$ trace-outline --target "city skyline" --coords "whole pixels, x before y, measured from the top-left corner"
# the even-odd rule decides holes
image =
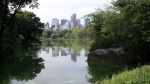
[[[85,24],[83,25],[81,24],[80,19],[79,19],[75,16],[78,14],[73,13],[75,14],[73,14],[70,16],[71,20],[63,19],[60,20],[60,21],[56,18],[52,18],[51,23],[47,22],[43,24],[45,24],[44,29],[49,30],[60,30],[72,28],[83,28]],[[85,23],[86,23],[86,22],[85,21]]]
[[[74,13],[76,13],[78,18],[84,17],[84,15],[86,15],[95,11],[95,9],[99,8],[103,8],[107,5],[110,5],[111,1],[112,0],[93,0],[95,1],[87,0],[63,0],[63,2],[60,0],[38,0],[40,5],[39,5],[38,9],[33,9],[33,10],[26,7],[25,10],[33,12],[42,20],[40,21],[44,23],[48,22],[51,23],[52,18],[56,18],[60,21],[62,19],[72,20],[69,18],[71,17],[69,16],[73,14]],[[81,19],[81,24],[83,24],[84,20]]]

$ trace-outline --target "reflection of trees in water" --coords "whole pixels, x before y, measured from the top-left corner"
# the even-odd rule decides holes
[[[26,81],[34,79],[37,75],[38,74],[39,74],[44,67],[43,61],[45,61],[41,58],[38,58],[38,56],[34,54],[36,53],[35,51],[31,51],[33,49],[28,49],[29,50],[27,53],[23,52],[19,52],[24,54],[19,54],[12,57],[8,60],[9,59],[5,60],[2,60],[1,58],[0,65],[1,66],[0,73],[0,84],[10,84],[10,81],[13,79],[20,81],[26,80]]]
[[[77,60],[77,56],[80,56],[81,50],[84,49],[85,51],[85,56],[87,56],[88,52],[89,44],[84,40],[61,40],[63,39],[59,40],[53,40],[47,39],[46,41],[46,39],[42,41],[43,46],[43,50],[49,52],[50,54],[50,49],[49,49],[50,47],[52,49],[51,53],[52,51],[52,56],[55,57],[59,56],[59,51],[61,56],[66,56],[71,55],[71,61],[72,59],[75,63]],[[47,45],[50,44],[52,45]],[[49,42],[51,43],[48,43]]]
[[[90,44],[85,40],[67,40],[61,39],[57,40],[47,39],[43,39],[42,42],[43,47],[47,48],[45,47],[59,46],[57,47],[61,46],[65,47],[69,47],[76,50],[83,49],[84,47],[85,50],[89,50],[90,45],[89,47]]]
[[[88,68],[89,74],[92,75],[88,78],[87,76],[88,81],[92,83],[96,82],[97,80],[101,80],[99,81],[106,79],[106,78],[110,78],[113,74],[116,74],[125,70],[126,69],[131,69],[131,66],[124,65],[120,64],[111,63],[107,62],[95,62],[87,61],[89,67]]]

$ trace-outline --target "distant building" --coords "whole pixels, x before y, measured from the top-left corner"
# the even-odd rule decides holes
[[[49,23],[47,22],[44,26],[44,30],[49,30]]]
[[[64,24],[68,21],[66,19],[62,19],[61,22],[61,26],[66,25]]]
[[[84,20],[85,24],[85,28],[86,27],[88,26],[90,22],[90,18],[85,18]]]
[[[59,28],[59,20],[57,18],[53,18],[52,21],[52,26],[53,30],[58,30]]]
[[[76,14],[73,14],[71,17],[71,28],[76,28],[77,27]]]
[[[69,29],[70,27],[69,22],[66,22],[65,25],[62,26],[62,29]]]
[[[76,28],[81,28],[81,26],[80,19],[79,19],[75,22],[77,22],[77,24]]]

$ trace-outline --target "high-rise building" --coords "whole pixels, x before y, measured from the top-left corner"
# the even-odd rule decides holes
[[[89,24],[90,20],[90,18],[86,18],[84,19],[85,25],[86,28]]]
[[[66,22],[62,27],[62,29],[69,29],[69,22]]]
[[[77,27],[76,14],[73,14],[71,17],[71,28],[76,28]]]
[[[61,26],[66,25],[64,24],[68,21],[66,19],[62,19],[61,22]]]
[[[79,19],[75,22],[77,22],[77,26],[75,27],[80,28],[81,28],[81,26],[80,19]]]
[[[59,20],[57,18],[53,18],[52,21],[52,26],[53,30],[58,30],[59,28]]]
[[[48,22],[44,25],[44,29],[49,30],[49,23]]]

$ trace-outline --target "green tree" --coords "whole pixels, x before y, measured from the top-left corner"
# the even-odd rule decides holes
[[[86,15],[92,19],[92,22],[91,20],[90,24],[87,30],[89,33],[88,32],[88,37],[94,39],[99,39],[99,38],[101,34],[101,32],[100,32],[102,28],[103,24],[104,16],[104,11],[100,9],[97,9],[97,11],[88,15]]]
[[[149,45],[150,47],[150,15],[149,17],[150,13],[150,0],[118,0],[113,4],[121,11],[119,12],[123,15],[124,19],[123,18],[124,22],[124,24],[127,26],[124,26],[124,33],[123,33],[126,44],[124,45],[134,48],[137,52],[137,50],[141,50],[138,52],[144,52],[144,49],[147,53],[148,52],[150,51]]]
[[[44,30],[42,34],[42,37],[46,38],[50,38],[52,33],[54,32],[48,30]]]
[[[0,3],[0,13],[1,11],[0,18],[0,41],[2,38],[3,32],[7,29],[14,17],[15,17],[16,13],[22,9],[20,8],[23,8],[29,5],[29,7],[33,8],[38,7],[39,3],[38,4],[38,0],[1,0]]]
[[[34,13],[25,11],[26,12],[21,12],[17,14],[16,15],[16,16],[12,22],[11,28],[14,28],[14,30],[17,26],[17,31],[16,35],[19,39],[21,35],[22,37],[23,38],[21,42],[24,43],[38,42],[38,37],[41,36],[42,32],[43,23],[40,22],[40,20]]]

